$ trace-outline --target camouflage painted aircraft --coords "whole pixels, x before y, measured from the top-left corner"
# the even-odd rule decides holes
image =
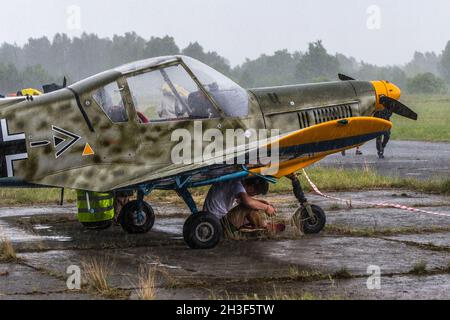
[[[137,233],[147,232],[152,228],[155,217],[150,205],[143,198],[156,189],[175,190],[186,203],[193,213],[184,226],[185,241],[193,248],[212,248],[220,241],[221,225],[213,215],[199,212],[190,193],[189,189],[224,181],[257,175],[274,182],[314,163],[331,154],[362,145],[391,129],[391,122],[373,117],[375,111],[386,108],[397,114],[416,120],[417,115],[398,101],[401,93],[399,88],[387,81],[359,81],[340,75],[341,81],[324,83],[245,90],[220,73],[191,58],[183,56],[169,56],[140,61],[98,74],[74,84],[42,95],[0,99],[0,187],[55,187],[98,192],[135,191],[138,198],[122,210],[121,216],[130,217],[122,220],[125,231]],[[245,164],[212,163],[204,160],[187,163],[172,163],[171,151],[180,142],[172,140],[172,133],[177,129],[184,129],[192,133],[193,144],[198,143],[194,130],[199,122],[204,130],[217,129],[223,132],[228,129],[241,129],[245,134],[260,129],[279,129],[279,136],[266,145],[270,150],[275,140],[279,149],[279,171],[266,177],[261,163]],[[319,207],[310,205],[300,191],[301,215],[305,229],[311,233],[320,232],[325,224],[325,215]],[[237,158],[239,152],[249,153],[249,148],[242,150],[227,150],[227,157]]]

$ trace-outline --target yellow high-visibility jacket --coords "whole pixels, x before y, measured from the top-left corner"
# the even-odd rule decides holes
[[[108,221],[113,219],[115,214],[114,207],[114,197],[113,193],[101,193],[81,191],[77,191],[77,196],[78,220],[83,223],[87,223]]]

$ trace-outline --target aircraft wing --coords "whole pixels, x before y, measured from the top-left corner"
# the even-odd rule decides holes
[[[327,122],[271,139],[267,144],[259,142],[257,144],[241,150],[226,150],[225,160],[248,159],[250,153],[263,148],[273,152],[273,148],[278,148],[279,152],[278,163],[273,163],[269,166],[245,163],[246,167],[252,172],[280,178],[307,167],[321,160],[329,155],[360,146],[367,142],[376,138],[392,128],[392,123],[386,120],[370,117],[357,117],[348,119]],[[210,164],[213,159],[203,162],[183,166],[177,165],[171,165],[150,174],[132,182],[134,184],[171,177],[187,175],[192,175],[193,181],[220,176],[228,173],[244,170],[238,165],[227,165],[226,161],[222,163]]]
[[[372,140],[389,130],[392,126],[391,122],[373,117],[356,117],[347,119],[331,121],[266,140],[257,141],[246,146],[241,146],[215,154],[212,158],[188,164],[161,164],[156,167],[152,163],[136,164],[101,164],[79,168],[75,168],[48,176],[35,183],[41,185],[92,191],[108,191],[149,184],[154,184],[163,187],[173,185],[176,178],[190,179],[191,183],[206,180],[246,170],[256,173],[280,178],[310,165],[332,154],[361,145],[368,141]],[[255,163],[249,161],[251,154],[258,153],[263,149],[268,150],[267,154],[274,155],[275,150],[279,153],[270,167],[263,164],[268,158],[259,157]],[[117,178],[106,181],[94,177],[90,181],[83,177],[90,176],[89,172],[94,172],[97,177],[113,175]],[[72,177],[70,183],[66,180],[67,175]]]

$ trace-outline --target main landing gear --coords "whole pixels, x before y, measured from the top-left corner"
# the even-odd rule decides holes
[[[188,246],[193,249],[212,249],[218,245],[222,237],[223,232],[221,223],[217,217],[210,213],[204,212],[199,212],[190,192],[187,188],[181,188],[177,190],[178,195],[182,198],[191,210],[192,214],[186,221],[183,227],[183,238]]]
[[[186,221],[183,227],[183,237],[187,245],[193,249],[212,249],[218,245],[223,235],[222,223],[212,214],[205,212],[199,212],[190,192],[186,186],[182,183],[177,183],[176,191],[188,206],[192,214]],[[148,233],[152,228],[155,221],[155,215],[151,206],[144,201],[144,196],[151,191],[138,190],[138,195],[137,200],[130,202],[122,208],[119,218],[119,221],[123,229],[127,232],[133,234]],[[321,232],[324,228],[326,224],[326,217],[324,211],[318,206],[309,204],[302,189],[300,182],[296,176],[291,176],[294,193],[300,204],[300,207],[295,214],[293,219],[297,227],[306,234],[316,234]]]
[[[321,232],[324,228],[326,224],[326,216],[322,208],[318,206],[309,204],[306,198],[302,188],[300,182],[294,173],[291,177],[293,188],[293,192],[300,204],[300,208],[295,212],[293,219],[297,227],[301,230],[306,234],[317,234]]]
[[[125,231],[130,234],[141,234],[148,233],[152,228],[154,224],[155,220],[155,215],[152,207],[148,203],[144,201],[144,194],[142,191],[138,191],[138,199],[127,203],[122,209],[119,216],[119,222],[123,229]]]
[[[211,249],[217,246],[222,237],[222,229],[221,222],[212,214],[204,212],[199,212],[190,192],[186,187],[182,187],[175,190],[188,206],[192,214],[186,221],[183,228],[183,236],[186,243],[191,249]],[[141,234],[148,233],[153,227],[155,220],[155,215],[151,205],[144,201],[144,196],[147,194],[142,190],[138,190],[138,195],[137,200],[127,203],[122,209],[118,220],[124,231],[130,234]]]
[[[211,249],[217,246],[221,239],[222,235],[222,229],[221,222],[212,214],[205,212],[195,214],[191,215],[186,221],[183,228],[183,236],[186,243],[190,248],[195,249]]]

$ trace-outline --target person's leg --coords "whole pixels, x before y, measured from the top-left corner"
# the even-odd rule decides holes
[[[275,222],[276,221],[267,221],[263,213],[259,211],[253,210],[252,210],[246,217],[255,228],[260,229],[265,229],[269,231],[269,232],[278,233],[285,231],[286,226],[284,224]]]
[[[246,217],[246,218],[250,223],[253,227],[258,229],[261,228],[266,228],[267,224],[265,220],[260,212],[256,210],[252,210],[250,211],[249,211]]]
[[[247,217],[252,210],[252,209],[246,207],[242,205],[238,205],[229,212],[226,216],[228,220],[235,228],[239,230],[240,229],[248,222]]]
[[[383,137],[382,136],[381,136],[377,138],[376,142],[378,157],[381,159],[385,158],[384,157],[383,139]]]
[[[378,136],[380,137],[377,137],[376,142],[376,146],[378,154],[379,155],[382,151],[382,136]]]
[[[383,152],[387,145],[390,140],[391,132],[389,132],[391,131],[387,132],[384,136],[382,147],[383,147]]]

